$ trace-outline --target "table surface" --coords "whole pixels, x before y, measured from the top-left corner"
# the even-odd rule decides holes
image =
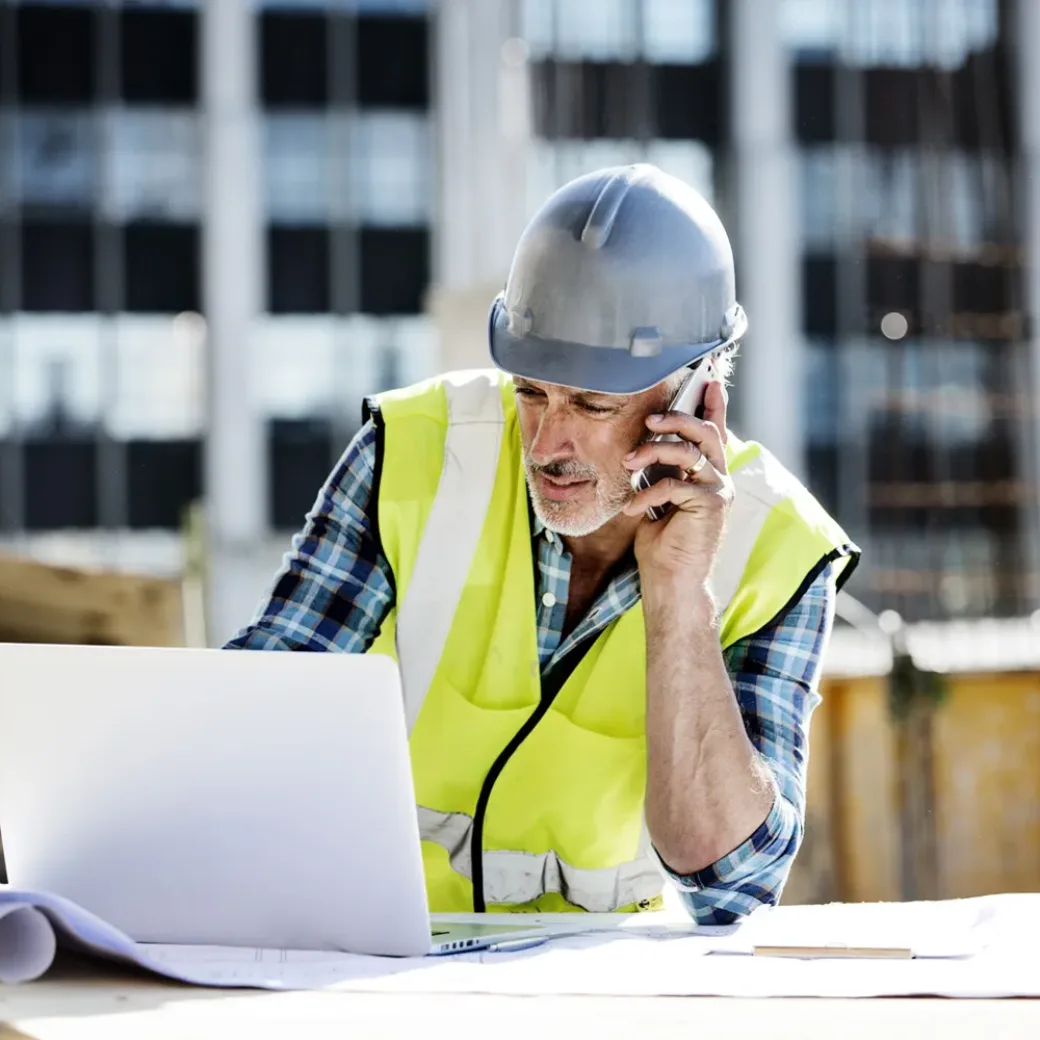
[[[872,999],[868,1000],[699,998],[527,997],[449,994],[415,995],[323,991],[285,993],[197,988],[62,954],[45,978],[22,986],[0,986],[0,1040],[146,1040],[174,1038],[319,1038],[424,1036],[461,1038],[491,1028],[490,1040],[536,1030],[539,1038],[558,1036],[639,1040],[699,1035],[778,1040],[816,1040],[939,1036],[946,1040],[1040,1037],[1040,1000]]]

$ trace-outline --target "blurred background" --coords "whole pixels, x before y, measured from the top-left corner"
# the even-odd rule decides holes
[[[878,898],[1040,886],[1040,337],[1033,317],[1040,302],[1040,3],[1035,0],[151,0],[0,2],[0,634],[3,638],[219,645],[248,619],[333,463],[359,424],[361,396],[451,368],[486,366],[486,314],[527,217],[555,186],[594,167],[647,159],[692,183],[714,203],[730,232],[751,330],[736,369],[731,422],[743,436],[762,439],[831,509],[864,550],[829,656],[827,698],[814,723],[809,831],[792,891],[805,898]]]

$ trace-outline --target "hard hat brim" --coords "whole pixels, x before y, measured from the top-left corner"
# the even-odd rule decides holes
[[[497,299],[489,316],[489,347],[492,360],[496,367],[509,374],[532,380],[591,392],[620,395],[640,393],[658,384],[674,373],[708,354],[727,348],[740,340],[746,329],[746,320],[743,316],[728,338],[706,343],[662,346],[659,353],[653,356],[635,356],[625,349],[602,347],[514,334],[510,329],[508,312]]]

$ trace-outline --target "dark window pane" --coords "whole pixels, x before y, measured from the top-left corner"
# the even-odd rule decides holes
[[[420,313],[422,309],[423,298],[429,279],[429,233],[422,229],[388,229],[362,228],[360,235],[360,310],[364,313],[380,315]]]
[[[362,17],[358,19],[357,42],[358,80],[358,99],[361,104],[406,107],[427,107],[429,103],[428,39],[426,18],[384,17]]]
[[[122,98],[131,102],[176,102],[190,104],[197,100],[197,15],[190,11],[128,10],[121,13],[121,37]]]
[[[134,529],[151,528],[177,529],[181,526],[183,509],[201,496],[201,443],[196,440],[178,441],[131,441],[126,445],[128,512],[129,526]]]
[[[838,483],[839,449],[837,445],[810,445],[807,449],[808,473],[808,488],[826,509],[835,514],[838,510]]]
[[[81,102],[93,100],[96,87],[95,52],[96,16],[92,9],[79,7],[23,6],[17,9],[17,47],[19,71],[19,89],[22,101],[39,102]]]
[[[886,146],[910,145],[917,142],[921,133],[919,114],[923,106],[933,111],[933,118],[937,116],[934,77],[926,77],[922,70],[882,68],[864,71],[865,121],[866,139],[871,143]]]
[[[993,314],[1003,313],[1013,308],[1016,297],[1017,271],[1009,267],[974,263],[959,263],[953,265],[953,309],[958,312]]]
[[[10,4],[0,3],[0,104],[9,104],[14,102],[14,93],[18,85],[16,79],[12,81],[11,65],[16,62],[18,34],[15,9]],[[9,46],[5,41],[11,41]]]
[[[823,65],[799,65],[794,66],[794,114],[797,138],[802,144],[826,143],[836,139],[834,110],[835,76],[833,68]]]
[[[327,99],[327,26],[325,15],[276,12],[263,12],[260,22],[261,51],[260,58],[261,97],[264,103],[271,106],[323,106]]]
[[[895,310],[914,313],[921,305],[920,262],[915,258],[875,256],[867,258],[867,282],[868,304],[871,309],[882,314]]]
[[[272,313],[326,313],[329,309],[329,233],[328,228],[273,227],[268,230],[268,310]]]
[[[319,490],[327,477],[332,464],[331,449],[331,430],[328,422],[320,420],[274,420],[269,425],[268,440],[270,484],[269,517],[271,525],[276,529],[296,530],[302,527],[307,511],[313,506]]]
[[[719,63],[713,62],[697,65],[659,65],[654,68],[655,82],[654,87],[657,121],[657,136],[668,139],[695,139],[710,144],[717,144],[721,141],[720,82]]]
[[[803,325],[808,334],[832,336],[837,332],[837,266],[834,256],[805,256],[803,260]]]
[[[1018,147],[1017,101],[1014,97],[1011,81],[1011,63],[1001,56],[996,47],[970,55],[964,66],[954,74],[952,85],[957,126],[956,139],[961,146],[969,149],[984,148],[1011,153]],[[979,104],[980,89],[985,91],[986,104]]]
[[[26,222],[21,230],[22,308],[29,311],[89,311],[94,309],[94,265],[92,228],[88,223]]]
[[[83,529],[97,526],[98,520],[96,485],[97,452],[95,442],[85,440],[28,440],[24,445],[25,497],[25,525],[28,530],[49,530],[67,528]]]
[[[129,311],[169,313],[200,310],[200,294],[199,231],[197,226],[140,223],[127,225],[124,232],[125,267],[125,309]]]

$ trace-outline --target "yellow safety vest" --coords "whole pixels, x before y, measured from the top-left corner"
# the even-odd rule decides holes
[[[366,406],[380,430],[375,525],[395,582],[395,605],[369,651],[394,656],[401,669],[429,904],[431,911],[617,911],[660,907],[664,877],[651,851],[644,820],[646,657],[642,607],[637,604],[602,631],[563,683],[540,677],[529,506],[512,384],[497,371],[451,373],[370,399]],[[804,487],[757,443],[742,443],[731,434],[727,454],[737,493],[712,579],[724,648],[765,627],[799,595],[827,561],[834,561],[841,580],[851,572],[859,551]]]

